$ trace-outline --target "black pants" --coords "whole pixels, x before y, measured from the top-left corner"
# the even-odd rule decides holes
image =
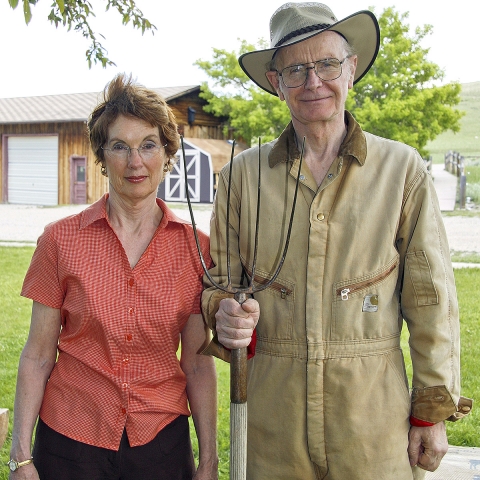
[[[160,431],[158,435],[150,442],[144,445],[136,447],[130,447],[126,432],[124,431],[118,452],[86,444],[71,439],[53,430],[39,419],[36,431],[36,435],[33,453],[34,463],[37,469],[41,480],[191,480],[195,472],[195,468],[190,438],[188,419],[184,416],[180,416]]]

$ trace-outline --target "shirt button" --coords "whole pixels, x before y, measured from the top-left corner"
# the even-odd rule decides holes
[[[121,410],[122,415],[125,415],[126,413],[126,409],[122,407]]]
[[[123,363],[127,364],[128,362],[129,364],[129,357],[125,357],[123,360]]]
[[[126,333],[125,337],[127,341],[131,341],[133,336],[132,335],[131,333],[127,334]]]
[[[129,308],[128,311],[129,314],[132,315],[134,314],[135,310],[134,308]]]
[[[134,284],[135,283],[133,278],[131,278],[130,280],[129,278],[128,284],[131,288]]]
[[[127,389],[128,387],[128,383],[123,383],[122,385],[123,389]]]
[[[317,213],[317,220],[322,221],[325,219],[325,215],[323,213],[319,213],[318,215]]]

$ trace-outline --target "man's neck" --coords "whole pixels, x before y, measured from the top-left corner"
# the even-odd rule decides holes
[[[293,121],[298,149],[302,150],[303,139],[305,136],[305,142],[304,161],[314,176],[318,186],[319,186],[338,154],[341,145],[347,133],[347,128],[344,121],[343,115],[340,122],[335,121],[304,125],[305,124],[298,125]]]

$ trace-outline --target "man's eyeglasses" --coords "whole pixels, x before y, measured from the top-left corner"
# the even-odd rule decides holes
[[[136,150],[142,159],[147,160],[154,157],[159,153],[160,149],[166,147],[167,144],[163,145],[158,145],[153,142],[148,142],[137,148],[132,148],[127,145],[120,143],[115,144],[112,148],[107,148],[101,147],[103,151],[104,151],[113,158],[122,160],[126,160],[131,154],[132,150]]]
[[[339,78],[342,74],[342,66],[348,56],[341,61],[335,58],[329,58],[305,64],[293,65],[286,67],[279,72],[278,72],[281,77],[284,84],[287,88],[296,88],[302,86],[306,81],[308,75],[308,71],[313,69],[316,75],[323,81],[331,81]],[[313,64],[313,66],[307,66]]]

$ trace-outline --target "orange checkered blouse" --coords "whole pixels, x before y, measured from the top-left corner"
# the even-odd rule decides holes
[[[47,384],[40,414],[43,421],[57,432],[84,443],[114,450],[118,448],[125,427],[131,446],[142,445],[152,440],[160,430],[180,415],[189,415],[186,392],[186,379],[176,355],[180,334],[190,315],[199,313],[203,271],[199,260],[191,225],[175,216],[161,199],[156,200],[164,215],[151,242],[133,269],[120,242],[108,222],[106,212],[108,194],[81,213],[48,225],[40,237],[23,285],[22,295],[43,304],[61,310],[62,326],[58,344],[58,359]],[[208,268],[211,263],[207,235],[199,232],[201,246]]]

